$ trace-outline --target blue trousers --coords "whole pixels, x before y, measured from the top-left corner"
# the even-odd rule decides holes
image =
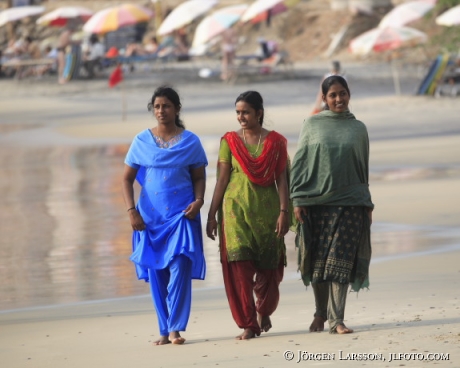
[[[155,270],[157,269],[149,269],[149,275],[151,294],[157,315],[161,336],[168,336],[171,331],[185,331],[189,319],[191,308],[191,292],[192,286],[191,275],[192,263],[190,259],[183,255],[175,256],[166,269]]]

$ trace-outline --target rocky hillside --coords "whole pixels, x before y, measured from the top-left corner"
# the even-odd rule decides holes
[[[347,46],[350,40],[363,32],[376,26],[380,20],[390,9],[386,8],[376,9],[373,14],[353,14],[348,11],[332,11],[327,0],[303,0],[296,6],[283,13],[273,16],[269,27],[264,23],[255,25],[251,24],[242,25],[238,30],[242,42],[241,47],[241,52],[250,52],[254,50],[257,44],[257,37],[263,37],[278,41],[283,49],[288,51],[293,61],[330,60],[336,58],[343,60],[351,60],[356,58],[347,51]],[[445,37],[458,38],[459,27],[448,32],[442,27],[436,25],[433,16],[418,21],[410,25],[428,33],[431,41],[425,46],[410,50],[405,50],[398,53],[398,57],[411,62],[424,62],[440,52]],[[79,5],[98,10],[120,2],[116,1],[61,0],[43,1],[44,6],[49,10],[65,5]],[[26,33],[31,35],[40,40],[55,36],[58,30],[50,28],[36,27],[33,21],[17,23],[15,31],[19,35]],[[392,56],[388,53],[369,55],[368,60],[385,60]],[[1,27],[0,32],[0,43],[4,46],[7,40],[8,27]],[[172,8],[181,2],[180,0],[162,0],[166,7]],[[242,3],[241,0],[220,0],[220,6]],[[153,2],[136,0],[133,1],[153,9]],[[153,20],[147,29],[149,33],[155,32],[155,25]],[[191,41],[196,23],[188,27]],[[331,47],[331,43],[338,40],[337,34],[342,34],[340,42],[336,42],[335,47]],[[398,0],[393,1],[398,4]]]

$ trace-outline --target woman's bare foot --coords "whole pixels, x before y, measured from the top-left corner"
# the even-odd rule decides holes
[[[175,344],[180,345],[185,343],[186,339],[180,336],[180,333],[176,331],[172,331],[174,332],[170,332],[169,337],[169,341],[173,344]]]
[[[309,328],[310,332],[319,332],[324,331],[324,326],[325,320],[323,317],[319,316],[315,316],[314,319]]]
[[[259,313],[257,318],[258,322],[258,323],[262,331],[267,332],[272,328],[271,320],[269,316],[261,316]]]
[[[246,328],[248,329],[244,329],[243,333],[235,337],[235,339],[240,340],[248,340],[255,337],[256,335],[256,334],[253,330]]]
[[[353,329],[349,328],[342,324],[338,324],[336,328],[336,333],[339,334],[344,334],[353,333]]]
[[[157,346],[158,345],[162,345],[169,344],[170,342],[167,336],[161,336],[160,339],[154,342],[153,341],[153,345]]]

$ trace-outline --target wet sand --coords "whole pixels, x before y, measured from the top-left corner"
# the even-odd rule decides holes
[[[235,366],[251,367],[286,366],[299,360],[298,350],[314,354],[333,353],[335,359],[314,364],[336,366],[423,366],[430,364],[455,367],[460,364],[460,304],[459,300],[460,210],[457,191],[460,186],[460,105],[457,99],[434,99],[409,95],[418,81],[411,74],[403,82],[403,96],[395,96],[385,68],[349,68],[349,79],[352,90],[351,110],[368,126],[371,143],[371,189],[376,206],[373,229],[373,255],[370,290],[348,298],[346,321],[357,332],[348,336],[307,333],[313,312],[312,290],[305,290],[296,272],[293,233],[288,236],[289,263],[282,286],[280,306],[273,317],[274,328],[260,338],[239,342],[232,340],[239,332],[231,317],[222,286],[216,243],[207,240],[205,247],[208,266],[207,281],[195,283],[194,303],[185,346],[152,347],[150,342],[158,337],[156,320],[146,284],[136,280],[129,258],[130,234],[119,186],[123,158],[133,135],[155,123],[146,111],[146,103],[160,77],[150,75],[151,83],[134,74],[127,82],[127,121],[121,121],[120,89],[108,90],[104,81],[70,84],[61,88],[49,83],[1,81],[0,155],[5,174],[0,179],[2,191],[0,285],[0,338],[2,363],[9,367],[153,366]],[[183,117],[188,128],[201,137],[209,158],[207,205],[212,195],[219,138],[225,131],[236,129],[232,103],[239,93],[248,89],[258,89],[265,98],[267,125],[288,137],[290,154],[294,154],[301,123],[311,110],[319,78],[324,70],[312,65],[295,80],[222,85],[213,81],[194,80],[185,84],[175,80],[183,101]],[[425,362],[414,358],[389,362],[390,353],[449,354],[450,360]],[[344,359],[348,353],[381,354],[387,360],[375,362],[339,359],[339,349]],[[293,362],[282,356],[287,349],[294,352]],[[180,354],[170,349],[182,349]]]

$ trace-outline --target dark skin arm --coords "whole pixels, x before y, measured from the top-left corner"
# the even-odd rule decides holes
[[[307,212],[307,207],[303,206],[299,207],[295,206],[297,207],[294,207],[294,214],[297,221],[302,224],[304,223],[303,220],[303,216],[307,216],[308,210]]]
[[[230,177],[231,165],[227,163],[219,162],[219,177],[217,181],[210,208],[208,215],[208,219],[206,229],[207,236],[213,240],[215,240],[217,233],[217,224],[216,217],[217,211],[223,199]],[[279,176],[276,181],[278,188],[280,200],[280,209],[289,209],[288,187],[287,183],[286,170],[284,170]],[[289,214],[285,212],[280,211],[275,230],[279,237],[283,237],[289,230]]]
[[[205,168],[203,165],[202,167],[191,169],[191,174],[194,190],[195,197],[195,201],[189,204],[184,211],[186,217],[192,219],[196,217],[204,203],[204,197],[206,181],[205,176]]]
[[[137,172],[137,170],[125,164],[122,181],[122,190],[126,207],[127,209],[135,207],[134,196],[134,187],[133,187]],[[138,209],[132,209],[128,211],[128,213],[133,231],[134,230],[141,231],[145,229],[145,224],[143,219],[137,210]]]
[[[186,217],[191,219],[196,217],[200,210],[204,202],[203,201],[205,189],[205,168],[204,166],[191,170],[191,173],[195,196],[196,200],[188,205],[184,211]],[[137,172],[137,170],[125,164],[122,182],[122,189],[125,202],[127,209],[135,207],[134,196],[134,187],[133,187]],[[143,219],[139,212],[135,209],[128,210],[131,224],[133,230],[141,231],[145,229],[145,224]]]
[[[226,189],[230,179],[231,167],[230,163],[219,162],[219,174],[213,195],[213,196],[208,214],[208,217],[206,229],[206,234],[210,239],[215,240],[217,233],[217,226],[216,215],[219,207],[222,202],[224,195]]]
[[[276,180],[280,202],[280,209],[285,210],[289,210],[289,200],[287,179],[286,172],[286,168],[279,176]],[[277,220],[276,231],[279,237],[284,237],[287,232],[288,232],[289,228],[289,213],[281,211]]]

